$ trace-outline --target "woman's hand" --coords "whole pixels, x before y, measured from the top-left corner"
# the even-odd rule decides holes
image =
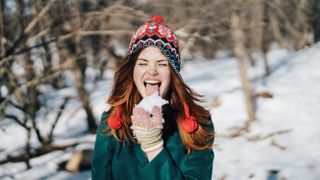
[[[162,115],[161,110],[158,106],[154,106],[152,110],[152,118],[154,125],[164,124],[162,123],[164,123],[163,114]]]
[[[145,110],[140,107],[136,106],[133,109],[133,113],[131,117],[132,119],[132,124],[141,127],[150,128],[154,126],[160,125],[160,124],[164,123],[161,111],[159,107],[155,106],[154,106],[152,110],[152,114],[147,113]]]
[[[132,124],[131,128],[137,140],[141,145],[142,150],[147,154],[149,160],[151,161],[163,148],[162,130],[164,121],[162,115],[160,108],[155,106],[152,110],[152,114],[150,114],[143,110],[142,108],[135,106],[133,109],[133,113],[131,117],[132,119]]]

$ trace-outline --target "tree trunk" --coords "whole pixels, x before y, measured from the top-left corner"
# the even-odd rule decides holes
[[[314,37],[314,42],[316,42],[320,41],[320,2],[319,4],[318,0],[311,0],[312,2],[310,3],[312,3],[311,7],[313,8],[311,15],[312,21],[312,25]]]
[[[311,12],[306,12],[307,10],[307,0],[302,0],[304,1],[297,1],[296,4],[296,18],[293,24],[294,27],[299,27],[298,30],[298,35],[295,40],[294,47],[295,50],[298,50],[304,48],[309,42],[308,33],[308,29],[310,29],[309,24],[308,14],[306,14]],[[320,22],[318,19],[318,23]],[[319,0],[318,3],[319,5]]]
[[[96,131],[97,126],[96,125],[95,119],[90,106],[90,94],[86,92],[84,86],[86,85],[84,84],[85,78],[85,72],[81,70],[83,66],[87,66],[85,64],[85,58],[81,58],[77,60],[76,59],[74,71],[76,83],[76,87],[81,101],[83,107],[86,112],[87,116],[87,121],[89,130],[91,133],[95,133]]]
[[[273,13],[268,13],[268,14],[270,17],[270,27],[273,35],[275,39],[281,48],[284,47],[284,40],[280,31],[279,26],[280,28],[278,21]]]
[[[92,110],[90,104],[90,93],[88,93],[85,89],[85,73],[87,66],[87,60],[85,55],[81,48],[81,38],[82,38],[79,34],[75,33],[73,40],[73,41],[75,48],[75,54],[74,67],[73,71],[75,76],[76,84],[76,88],[83,107],[86,112],[87,116],[87,120],[88,128],[91,133],[95,133],[97,127],[95,119],[93,115]],[[73,27],[73,31],[76,32],[79,28],[80,30],[81,20],[80,13],[77,9],[75,12],[75,17],[72,22]]]
[[[273,16],[271,10],[269,6],[269,4],[265,4],[263,8],[264,16],[264,20],[265,24],[263,28],[263,33],[261,47],[261,51],[263,55],[263,61],[265,72],[265,77],[268,76],[270,76],[271,72],[269,68],[269,65],[268,60],[266,55],[269,50],[269,47],[271,43],[274,39],[275,32],[271,33],[268,32],[273,28],[269,27],[272,26],[270,21],[275,21],[277,20],[275,19],[272,20]],[[272,22],[275,24],[273,24],[274,26],[278,24],[276,22]],[[280,37],[281,36],[277,37],[280,38]]]
[[[246,104],[249,121],[252,121],[256,119],[253,97],[251,92],[250,83],[247,77],[245,65],[244,61],[245,47],[245,37],[243,31],[240,26],[240,20],[239,15],[235,12],[234,11],[231,15],[230,23],[231,27],[231,35],[234,41],[234,53],[238,61],[238,65],[240,73],[241,80]]]
[[[3,39],[4,36],[3,31],[3,25],[2,10],[2,2],[0,2],[0,53],[1,55],[4,51],[4,49],[3,42],[4,44]]]
[[[248,52],[247,52],[249,60],[251,66],[254,67],[256,66],[256,64],[255,60],[253,56],[253,52],[252,48],[253,48],[251,44],[250,44],[248,48]]]
[[[263,10],[263,4],[262,0],[249,0],[245,2],[251,5],[250,6],[247,11],[248,16],[245,21],[246,25],[240,25],[243,27],[248,27],[246,31],[246,37],[248,38],[246,42],[247,46],[248,53],[247,53],[251,67],[255,67],[256,63],[256,61],[254,57],[253,58],[253,53],[257,50],[259,51],[261,48],[262,39],[263,35],[263,13],[262,8]]]
[[[26,131],[27,135],[26,143],[25,152],[26,152],[25,155],[25,161],[27,168],[27,169],[31,169],[30,161],[31,157],[31,144],[30,146],[31,131],[32,129],[31,128],[27,128],[27,133]]]
[[[267,55],[267,51],[263,51],[263,60],[265,71],[265,77],[267,77],[271,75],[271,72],[269,66]]]

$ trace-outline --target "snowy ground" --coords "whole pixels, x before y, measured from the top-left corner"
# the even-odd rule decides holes
[[[265,99],[259,98],[257,104],[257,114],[258,120],[252,124],[250,132],[235,138],[229,138],[232,128],[241,126],[246,119],[246,111],[239,79],[236,61],[234,59],[225,61],[221,59],[216,62],[196,62],[186,65],[185,72],[188,81],[193,88],[206,95],[209,101],[207,106],[215,98],[219,98],[222,105],[211,110],[217,133],[216,144],[218,145],[215,152],[216,156],[214,164],[214,179],[219,179],[223,177],[226,179],[255,179],[259,180],[267,178],[270,170],[278,170],[278,179],[293,179],[316,180],[320,175],[320,146],[319,142],[320,134],[320,125],[318,121],[320,116],[320,44],[299,52],[291,53],[285,50],[273,50],[268,56],[273,69],[273,75],[265,80],[259,79],[253,83],[257,91],[266,91],[272,93],[274,97],[271,99]],[[254,77],[261,77],[262,67],[259,63],[259,67],[254,69],[249,69],[249,74],[254,82]],[[283,132],[262,140],[256,141],[247,140],[259,136],[264,137],[277,132]],[[279,146],[274,146],[271,144],[278,144]]]
[[[202,104],[211,110],[217,134],[216,141],[213,179],[238,180],[252,179],[263,180],[269,176],[271,180],[269,171],[274,170],[278,171],[278,179],[316,180],[320,175],[320,145],[319,141],[320,135],[320,125],[317,121],[320,116],[320,43],[296,53],[274,48],[268,55],[273,72],[271,76],[265,80],[261,78],[263,74],[262,63],[258,64],[256,68],[250,68],[248,74],[257,92],[266,91],[274,95],[272,99],[259,98],[257,102],[257,121],[252,123],[250,131],[234,138],[229,138],[235,128],[243,125],[247,117],[236,60],[232,58],[222,55],[215,61],[207,61],[201,60],[185,63],[182,72],[185,81],[198,92],[205,95],[207,102]],[[75,174],[56,170],[58,162],[70,157],[74,149],[68,149],[64,151],[57,151],[31,160],[32,170],[25,170],[25,163],[8,163],[0,166],[0,179],[59,179],[88,179],[91,171]],[[83,119],[84,112],[78,108],[78,101],[75,97],[68,105],[67,110],[62,116],[55,133],[57,139],[56,143],[71,142],[76,138],[84,143],[76,148],[93,148],[94,136],[85,134],[86,125]],[[1,129],[7,130],[0,130],[0,158],[7,154],[15,153],[16,149],[24,146],[25,134],[23,129],[13,125],[9,121],[5,121],[0,124]],[[93,109],[97,119],[103,110],[108,107],[104,103],[110,90],[112,73],[108,71],[106,75],[107,80],[97,84],[91,98]],[[47,96],[56,97],[63,95],[74,94],[72,88],[59,92],[52,92]],[[215,98],[219,98],[220,106],[213,108],[211,104]]]

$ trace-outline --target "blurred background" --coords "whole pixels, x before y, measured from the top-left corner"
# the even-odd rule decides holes
[[[1,0],[0,9],[0,179],[89,179],[92,151],[95,140],[95,134],[101,113],[109,107],[105,102],[111,90],[113,73],[126,55],[131,36],[140,25],[154,15],[163,15],[166,24],[174,30],[179,40],[181,55],[183,60],[182,75],[188,85],[204,96],[206,100],[203,104],[211,113],[216,130],[214,171],[212,179],[229,180],[238,179],[261,179],[274,180],[297,179],[312,180],[320,177],[320,146],[319,142],[320,90],[320,3],[316,0],[119,0]]]

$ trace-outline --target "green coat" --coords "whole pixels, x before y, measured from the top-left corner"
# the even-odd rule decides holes
[[[92,163],[92,179],[95,180],[111,179],[120,180],[124,179],[127,180],[180,180],[184,179],[211,180],[212,174],[214,154],[213,150],[193,151],[188,155],[185,147],[181,139],[178,131],[176,127],[173,129],[176,129],[165,138],[164,136],[164,148],[154,159],[149,162],[147,157],[141,149],[140,145],[132,142],[129,147],[124,143],[120,143],[112,136],[106,135],[102,132],[107,126],[107,124],[100,124],[98,128]],[[109,116],[104,112],[100,120],[104,120]],[[212,123],[210,129],[215,130]]]

